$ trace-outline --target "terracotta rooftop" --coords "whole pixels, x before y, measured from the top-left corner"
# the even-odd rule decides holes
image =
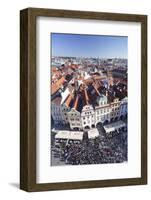
[[[59,85],[58,87],[57,83],[55,83],[51,85],[51,94],[53,94],[59,90]]]
[[[67,98],[65,103],[68,108],[72,99],[72,97],[69,93],[69,96]]]
[[[107,76],[95,75],[92,77],[96,80],[99,80],[107,78],[105,77]]]
[[[59,70],[54,66],[52,66],[51,69],[52,72],[55,72]]]
[[[88,93],[87,95],[87,91],[88,90],[84,89],[85,97],[86,104],[88,104],[89,100]]]
[[[61,86],[65,81],[65,78],[63,77],[61,77],[58,81],[51,85],[51,94],[53,94],[58,91]]]
[[[65,81],[65,79],[66,78],[62,77],[58,80],[57,84],[60,85],[62,85]]]
[[[77,109],[78,103],[79,98],[77,94],[77,96],[74,104],[74,109]]]

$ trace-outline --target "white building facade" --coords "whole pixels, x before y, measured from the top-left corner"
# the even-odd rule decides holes
[[[88,129],[86,128],[90,129],[95,127],[95,113],[93,108],[92,105],[85,105],[82,110],[81,115],[82,128],[84,129]]]

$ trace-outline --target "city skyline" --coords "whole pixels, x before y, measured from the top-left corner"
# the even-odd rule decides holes
[[[128,55],[128,37],[126,36],[113,36],[95,35],[75,34],[54,33],[53,34],[52,32],[51,37],[52,56],[74,57],[89,57],[110,58],[122,58],[127,59]]]

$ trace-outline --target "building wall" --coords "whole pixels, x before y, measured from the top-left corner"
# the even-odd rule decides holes
[[[103,123],[107,120],[109,123],[110,119],[110,115],[111,109],[109,104],[106,104],[108,105],[96,107],[95,112],[95,118],[96,120],[95,122],[96,126],[99,122]]]
[[[124,118],[127,114],[128,106],[127,102],[128,104],[127,99],[128,98],[124,98],[121,102],[120,107],[120,117],[124,116]]]
[[[52,103],[52,116],[55,123],[56,124],[69,124],[71,129],[75,129],[77,128],[81,130],[82,129],[89,128],[93,128],[99,123],[111,122],[115,120],[121,119],[127,115],[127,98],[124,98],[124,99],[120,101],[116,98],[113,102],[109,104],[103,99],[100,102],[100,106],[96,106],[95,109],[91,106],[93,105],[88,105],[84,106],[81,113],[77,111],[77,110],[73,108],[71,109],[67,107],[64,104],[59,106]]]
[[[81,118],[80,112],[79,112],[73,108],[68,112],[68,119],[69,121],[70,127],[73,131],[73,129],[77,129],[81,130],[82,129]]]
[[[84,129],[85,128],[90,128],[95,127],[95,113],[93,107],[91,105],[87,105],[83,107],[81,115],[82,128]]]
[[[63,118],[61,105],[56,104],[52,102],[51,109],[51,114],[55,124],[62,124],[64,120]]]
[[[61,109],[62,116],[63,120],[63,124],[68,124],[69,123],[68,114],[68,113],[70,110],[71,109],[64,104],[62,104]]]

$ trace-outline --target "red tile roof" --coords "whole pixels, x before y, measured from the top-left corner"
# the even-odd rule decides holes
[[[68,108],[72,99],[72,96],[69,94],[68,98],[67,98],[65,103]]]
[[[51,85],[51,94],[53,94],[59,90],[59,85],[58,87],[57,83],[55,83]]]
[[[78,103],[79,98],[77,94],[77,96],[74,104],[74,109],[77,109]]]
[[[53,94],[59,90],[59,89],[65,81],[65,78],[63,77],[61,77],[58,81],[51,85],[51,94]]]
[[[88,93],[87,95],[87,91],[88,90],[84,89],[85,97],[86,104],[88,104],[89,100]]]

